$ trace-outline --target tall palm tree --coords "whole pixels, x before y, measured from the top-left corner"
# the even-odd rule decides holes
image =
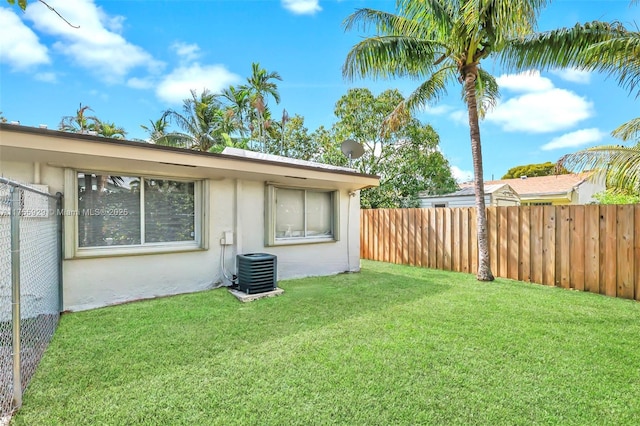
[[[348,78],[371,76],[375,78],[392,76],[418,79],[423,82],[396,109],[386,122],[391,128],[408,116],[406,112],[418,109],[431,102],[436,102],[446,91],[451,82],[461,82],[468,115],[474,174],[475,203],[477,208],[478,262],[477,279],[490,282],[494,278],[490,268],[484,195],[483,167],[479,121],[485,111],[494,104],[498,96],[498,89],[495,79],[480,66],[482,62],[490,58],[498,59],[507,53],[505,48],[517,40],[524,49],[530,49],[531,56],[546,59],[545,50],[553,40],[538,44],[528,43],[526,37],[534,34],[539,13],[550,0],[397,0],[397,14],[370,9],[359,9],[344,21],[345,29],[350,30],[357,26],[364,29],[373,28],[377,33],[355,45],[348,54],[343,69],[344,76]],[[522,51],[513,49],[509,54],[516,56]]]
[[[268,98],[272,97],[276,103],[280,103],[280,97],[277,85],[273,80],[283,81],[281,77],[277,72],[269,72],[265,69],[260,67],[260,63],[252,63],[252,72],[251,76],[247,78],[247,85],[242,87],[248,92],[250,104],[253,109],[257,123],[258,138],[264,151],[266,143],[265,138],[265,125],[267,122],[265,119],[266,111],[268,111]]]
[[[165,111],[166,116],[184,131],[169,134],[183,147],[201,151],[217,150],[226,145],[228,138],[225,113],[216,95],[205,89],[198,95],[195,90],[191,90],[191,98],[185,99],[182,114],[172,110]]]

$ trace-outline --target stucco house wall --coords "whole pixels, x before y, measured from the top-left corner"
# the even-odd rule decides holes
[[[333,171],[307,164],[281,164],[271,159],[237,159],[222,155],[200,155],[156,147],[150,148],[133,143],[123,145],[93,137],[61,135],[53,131],[14,130],[6,125],[0,127],[0,175],[22,182],[48,185],[50,193],[63,192],[66,211],[77,210],[77,171],[124,172],[134,175],[197,179],[201,183],[202,231],[200,246],[184,249],[167,249],[163,252],[115,253],[105,249],[104,253],[85,255],[76,247],[77,227],[73,216],[65,215],[65,243],[63,267],[63,297],[65,310],[84,310],[139,299],[204,290],[225,282],[222,267],[223,257],[227,276],[235,274],[235,256],[239,253],[270,253],[277,256],[278,279],[331,274],[359,270],[359,189],[377,184],[377,177],[342,170]],[[334,190],[337,195],[337,234],[333,240],[311,243],[304,241],[289,245],[268,246],[265,236],[266,186],[274,184],[299,188]],[[233,244],[222,246],[221,239],[226,232],[233,233]],[[189,167],[177,167],[183,163]]]

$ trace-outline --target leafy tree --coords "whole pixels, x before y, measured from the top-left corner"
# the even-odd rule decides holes
[[[373,28],[376,34],[356,44],[348,54],[343,69],[343,74],[348,78],[369,76],[374,77],[410,77],[423,81],[414,92],[399,104],[387,121],[387,126],[393,127],[402,121],[409,111],[415,110],[430,102],[436,102],[445,92],[450,82],[462,82],[463,98],[467,106],[474,174],[474,186],[476,202],[479,257],[477,279],[490,281],[494,278],[490,269],[484,191],[483,170],[479,118],[494,104],[499,93],[495,79],[480,67],[483,59],[507,57],[506,64],[512,56],[517,59],[525,53],[539,62],[557,64],[562,61],[548,55],[548,48],[554,48],[558,55],[570,55],[600,38],[589,38],[576,31],[575,39],[564,39],[565,43],[557,45],[555,38],[547,39],[535,36],[535,26],[541,8],[547,4],[547,0],[397,0],[397,14],[370,9],[359,9],[347,18],[344,25],[348,31],[358,25],[364,29]],[[506,50],[511,44],[519,47]]]
[[[295,115],[287,120],[284,120],[272,126],[277,132],[271,140],[268,146],[267,152],[293,158],[305,160],[314,160],[318,153],[318,148],[315,141],[310,135],[308,130],[304,125],[304,117],[299,115]],[[284,122],[284,134],[281,126]]]
[[[361,194],[361,203],[364,208],[415,207],[418,203],[417,194],[421,191],[438,194],[454,191],[457,187],[447,161],[438,150],[439,137],[433,128],[410,116],[406,117],[401,125],[392,130],[380,131],[385,120],[403,98],[398,90],[387,90],[375,96],[367,89],[351,89],[336,104],[335,113],[337,120],[332,130],[333,136],[333,148],[324,147],[318,150],[328,160],[339,158],[339,164],[346,165],[346,159],[336,142],[351,139],[363,144],[365,152],[362,157],[353,161],[353,167],[363,173],[375,174],[381,177],[380,187],[363,190]],[[317,147],[323,146],[320,142]]]
[[[633,204],[640,203],[640,194],[636,193],[631,193],[627,191],[622,191],[613,189],[610,189],[594,194],[593,197],[599,204]]]
[[[566,174],[571,173],[563,167],[557,167],[556,163],[548,162],[540,163],[517,166],[509,169],[502,179],[508,179],[519,178],[523,176],[531,177],[555,175],[558,174]]]

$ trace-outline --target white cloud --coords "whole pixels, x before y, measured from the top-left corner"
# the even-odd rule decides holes
[[[6,8],[0,8],[0,62],[9,64],[15,70],[24,70],[35,66],[51,63],[46,46],[40,43],[36,34],[22,22],[20,18],[11,10]]]
[[[161,99],[167,102],[175,104],[181,104],[184,99],[190,97],[190,90],[196,90],[199,94],[202,90],[207,89],[215,93],[231,85],[236,84],[242,80],[239,76],[230,72],[223,65],[213,65],[201,66],[197,62],[188,66],[184,66],[177,68],[163,78],[156,88],[156,95]]]
[[[468,126],[469,124],[469,120],[468,111],[466,110],[457,110],[450,113],[449,114],[449,118],[456,123],[461,125]]]
[[[562,135],[553,139],[548,143],[542,146],[541,149],[545,151],[564,148],[573,148],[595,143],[600,141],[607,134],[596,128],[589,128],[576,131]]]
[[[133,77],[134,78],[130,78],[127,82],[127,86],[136,89],[149,89],[153,87],[155,82],[151,79],[147,78],[143,78]]]
[[[306,14],[311,15],[317,13],[323,9],[319,6],[319,0],[281,0],[281,3],[284,8],[295,14],[303,15]]]
[[[593,103],[568,90],[553,88],[554,89],[539,92],[527,93],[521,96],[509,99],[505,102],[501,103],[492,111],[487,114],[486,121],[495,123],[501,126],[504,131],[522,131],[536,133],[551,132],[570,128],[593,115]]]
[[[189,44],[181,42],[176,42],[171,45],[171,49],[183,60],[187,62],[192,62],[200,57],[200,47],[196,44]]]
[[[551,73],[558,76],[563,80],[575,83],[583,84],[587,84],[590,82],[591,74],[590,72],[576,69],[568,69],[552,70]]]
[[[34,76],[35,79],[39,81],[52,83],[57,81],[57,76],[55,73],[51,72],[39,72],[41,73],[36,73]]]
[[[552,82],[550,79],[541,76],[539,71],[535,70],[531,70],[523,73],[506,75],[499,76],[496,80],[500,89],[505,89],[517,92],[541,92],[550,90],[554,87]]]
[[[449,105],[437,105],[435,106],[428,106],[424,108],[423,109],[424,112],[428,114],[435,115],[442,115],[446,114],[450,112],[455,108]]]
[[[458,183],[467,182],[473,180],[473,176],[474,176],[472,171],[463,170],[456,166],[451,166],[451,171],[453,176]]]
[[[162,68],[163,64],[153,58],[150,54],[140,47],[128,42],[120,33],[125,18],[120,16],[110,17],[99,7],[95,5],[93,0],[77,0],[72,2],[61,0],[51,0],[47,3],[63,16],[68,21],[80,28],[73,28],[45,6],[37,2],[30,4],[25,13],[26,18],[33,22],[35,28],[39,31],[57,38],[53,46],[60,53],[71,58],[76,64],[93,72],[107,82],[119,82],[132,70],[136,68],[143,68],[152,73]]]

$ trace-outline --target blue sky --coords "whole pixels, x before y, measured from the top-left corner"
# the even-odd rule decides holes
[[[269,103],[275,117],[285,108],[290,115],[301,114],[310,132],[321,125],[331,126],[335,102],[351,87],[368,87],[376,94],[387,88],[397,88],[407,95],[419,84],[412,80],[345,81],[340,71],[347,52],[364,34],[354,31],[345,33],[340,23],[357,8],[366,7],[394,11],[394,1],[339,0],[48,0],[49,4],[79,29],[71,28],[36,0],[31,0],[26,13],[0,0],[0,111],[10,121],[20,121],[22,125],[56,128],[63,116],[74,115],[80,103],[90,106],[97,117],[126,128],[129,139],[146,137],[140,126],[156,119],[168,108],[179,109],[191,89],[207,88],[215,92],[229,85],[243,83],[251,71],[251,62],[258,62],[269,71],[277,71],[284,79],[279,84],[281,104]],[[541,73],[534,70],[525,75],[507,75],[493,63],[483,63],[484,68],[498,77],[502,96],[499,106],[481,123],[485,179],[500,178],[511,166],[556,160],[563,154],[594,145],[620,143],[609,136],[610,130],[638,115],[637,101],[608,77],[569,70]],[[421,120],[434,126],[441,138],[441,148],[459,180],[471,179],[472,162],[466,114],[458,86],[452,86],[449,96],[418,114]],[[634,27],[640,15],[640,6],[631,6],[629,0],[557,0],[544,10],[539,20],[541,31],[593,20],[618,21]]]

